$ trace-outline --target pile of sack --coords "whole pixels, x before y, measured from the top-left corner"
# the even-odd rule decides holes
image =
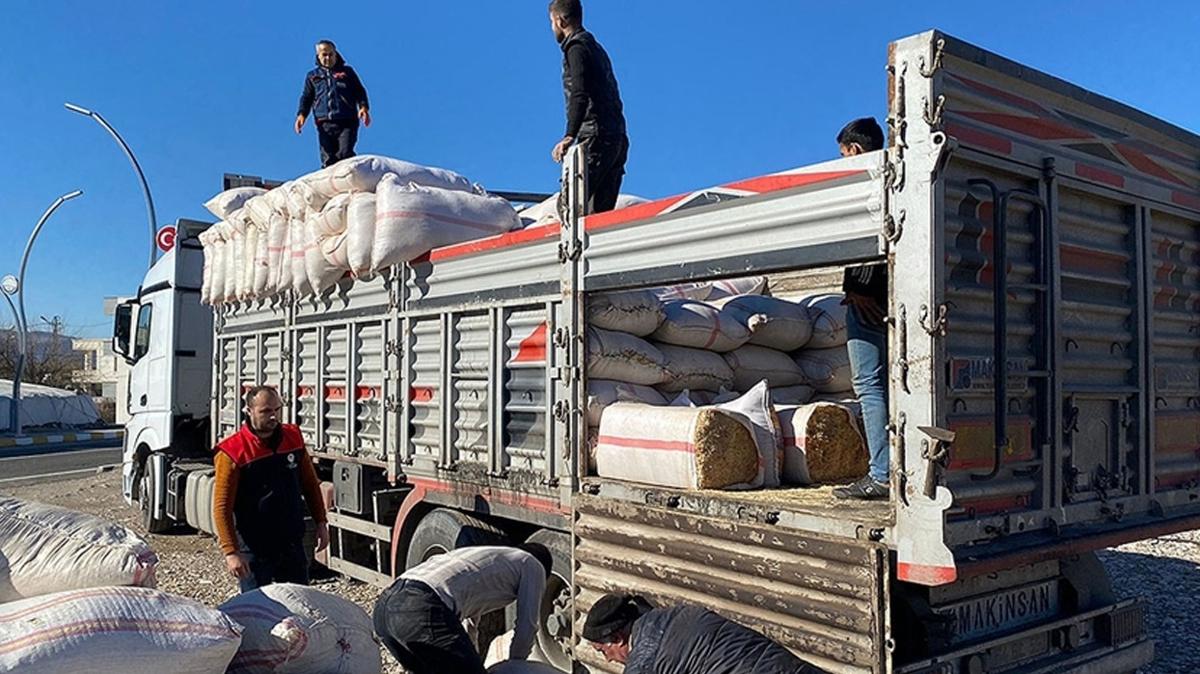
[[[685,489],[740,489],[833,482],[857,478],[867,471],[867,453],[852,392],[843,297],[837,294],[816,295],[796,302],[764,294],[764,277],[604,294],[589,298],[587,347],[589,450],[592,474]]]
[[[381,662],[370,619],[360,607],[342,598],[309,587],[279,584],[237,596],[216,608],[154,589],[158,558],[144,541],[126,528],[94,516],[13,498],[0,497],[0,671],[27,674],[82,672],[121,674],[128,672],[287,674],[378,674]]]
[[[521,218],[506,199],[492,195],[455,172],[376,155],[360,155],[285,183],[269,191],[252,187],[235,188],[218,194],[205,205],[220,221],[199,236],[204,249],[202,302],[217,305],[248,301],[290,291],[302,296],[320,293],[346,276],[365,277],[396,264],[412,260],[437,247],[502,233],[522,227]]]

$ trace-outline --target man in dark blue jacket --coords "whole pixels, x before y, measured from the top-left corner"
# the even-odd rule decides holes
[[[654,609],[639,596],[608,594],[598,600],[588,613],[582,634],[608,661],[624,664],[624,674],[816,674],[823,671],[803,662],[789,651],[765,636],[698,606],[684,605]]]
[[[343,159],[354,156],[360,119],[364,126],[370,126],[371,121],[367,93],[356,72],[348,66],[332,41],[322,40],[316,44],[316,67],[306,75],[295,122],[295,131],[299,135],[310,112],[314,115],[319,142],[322,167],[326,167]]]
[[[583,28],[581,0],[553,0],[548,7],[553,32],[563,51],[563,85],[566,102],[567,125],[564,136],[552,149],[552,160],[560,162],[571,144],[586,144],[589,198],[587,213],[611,211],[615,206],[625,169],[628,145],[622,101],[609,57],[592,34]]]

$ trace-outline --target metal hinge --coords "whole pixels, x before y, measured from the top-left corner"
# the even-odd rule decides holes
[[[399,340],[392,339],[385,341],[384,350],[386,355],[396,355],[401,352]]]
[[[580,371],[578,367],[570,366],[565,366],[557,368],[556,378],[562,381],[567,382],[575,381],[580,378]]]
[[[388,412],[393,412],[399,410],[401,406],[397,396],[394,394],[390,394],[384,398],[384,410]]]
[[[937,130],[941,128],[942,121],[946,99],[944,95],[939,95],[931,107],[931,105],[927,97],[922,97],[922,114],[923,118],[932,129]]]
[[[946,41],[943,39],[938,39],[933,47],[932,64],[928,66],[925,57],[921,56],[918,61],[919,71],[922,76],[926,78],[931,78],[942,65]]]
[[[945,336],[947,327],[947,319],[948,309],[947,304],[943,303],[938,305],[937,312],[937,318],[930,322],[930,311],[928,306],[923,303],[920,308],[918,323],[924,331],[932,337]]]
[[[906,219],[906,209],[899,209],[898,214],[894,217],[890,212],[884,216],[884,234],[887,241],[893,244],[897,243],[901,237],[903,232],[903,225]]]
[[[565,263],[569,261],[575,261],[579,259],[582,253],[582,247],[579,242],[573,241],[568,242],[560,242],[558,249],[558,258],[560,263]]]
[[[907,314],[905,304],[899,304],[897,312],[897,316],[895,326],[897,333],[899,356],[897,363],[897,369],[901,386],[905,393],[911,393],[908,383],[909,363],[907,356]]]
[[[554,344],[558,347],[563,349],[567,348],[570,344],[571,331],[565,327],[559,327],[555,329],[553,337]]]

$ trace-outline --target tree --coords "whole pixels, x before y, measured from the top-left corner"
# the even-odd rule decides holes
[[[83,365],[80,353],[73,350],[71,337],[62,334],[57,324],[54,332],[28,332],[28,351],[24,365],[23,382],[73,390],[75,374]],[[0,329],[0,379],[14,379],[19,350],[19,339],[16,329]]]

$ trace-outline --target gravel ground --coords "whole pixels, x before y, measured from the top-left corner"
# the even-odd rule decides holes
[[[1146,629],[1157,642],[1157,660],[1142,671],[1148,674],[1200,673],[1200,529],[1126,545],[1098,553],[1110,573],[1119,596],[1145,595],[1149,601]],[[225,572],[223,558],[212,538],[195,535],[154,535],[143,532],[136,509],[126,505],[120,497],[120,473],[106,472],[85,478],[5,488],[3,494],[62,506],[107,517],[133,529],[146,538],[161,559],[157,576],[161,590],[193,598],[213,607],[237,593],[237,583]],[[345,578],[314,582],[318,588],[354,601],[369,614],[381,589]],[[384,665],[383,674],[403,674],[401,667],[381,648]]]

